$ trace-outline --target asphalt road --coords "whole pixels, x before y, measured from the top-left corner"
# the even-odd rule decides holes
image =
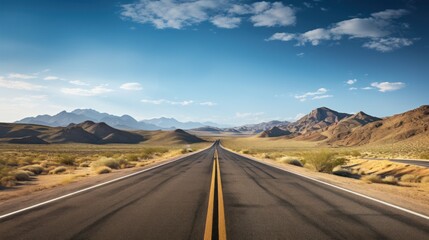
[[[396,162],[400,163],[413,165],[425,167],[429,168],[429,161],[427,160],[422,160],[404,159],[392,159],[374,158],[366,158],[364,159],[371,160],[387,160],[392,162]]]
[[[102,240],[117,239],[203,239],[213,161],[214,147],[177,161],[126,179],[65,199],[4,219],[0,219],[0,240],[15,239],[98,239]]]
[[[214,148],[218,148],[222,180],[227,234],[227,239],[414,239],[429,239],[429,221],[404,212],[307,179],[245,158],[222,149],[217,145],[209,149],[184,158],[180,160],[120,181],[116,182],[0,220],[0,239],[128,239],[203,239],[206,219],[209,193],[212,174]]]
[[[423,239],[429,239],[429,221],[424,219],[361,197],[322,184],[245,158],[239,155],[223,150],[219,150],[219,156],[223,187],[227,233],[228,239]]]

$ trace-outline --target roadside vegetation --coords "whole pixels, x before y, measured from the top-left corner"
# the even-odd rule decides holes
[[[202,148],[208,146],[208,142],[203,144],[181,145],[173,145],[166,147],[153,146],[140,144],[138,145],[99,145],[77,144],[63,144],[36,146],[30,145],[0,144],[0,190],[8,188],[34,180],[40,176],[61,175],[65,180],[62,182],[69,182],[77,178],[76,176],[85,176],[99,174],[105,174],[114,171],[127,168],[142,167],[160,160],[169,158],[194,151]]]
[[[309,169],[313,171],[331,174],[338,176],[350,178],[359,179],[367,183],[371,183],[386,184],[400,186],[410,186],[413,184],[429,183],[429,169],[422,167],[393,162],[385,160],[369,160],[372,158],[408,158],[429,159],[429,154],[427,144],[417,143],[406,143],[402,145],[391,145],[347,148],[320,146],[313,142],[305,142],[290,140],[274,140],[249,137],[247,138],[226,138],[222,140],[222,144],[226,147],[234,151],[261,159],[271,160],[279,163],[288,164]]]

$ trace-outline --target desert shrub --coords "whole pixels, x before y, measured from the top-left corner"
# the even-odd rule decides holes
[[[193,149],[191,148],[185,148],[181,149],[181,152],[182,154],[189,153],[193,152]]]
[[[89,167],[90,165],[90,163],[86,162],[84,162],[80,164],[79,167]]]
[[[388,176],[384,178],[383,177],[382,182],[387,184],[396,185],[398,184],[398,180],[393,176]]]
[[[64,172],[67,171],[67,168],[63,166],[60,166],[55,168],[48,173],[52,174],[59,174]]]
[[[348,170],[350,169],[342,168],[341,166],[337,166],[333,168],[332,173],[333,174],[338,176],[347,177],[352,177],[353,175],[352,171]]]
[[[18,170],[13,173],[13,174],[16,180],[19,181],[28,181],[30,180],[30,176],[27,171],[22,170]]]
[[[44,172],[45,169],[40,165],[30,165],[22,167],[19,169],[31,172],[37,175],[38,175]]]
[[[101,167],[97,167],[95,170],[96,173],[99,174],[104,174],[112,172],[112,169],[106,166],[99,166]]]
[[[117,169],[121,168],[121,160],[117,160],[112,158],[102,158],[92,163],[92,167],[97,168],[103,166],[109,167],[109,168],[113,169]],[[125,161],[127,160],[122,160]]]
[[[360,157],[361,155],[361,153],[359,151],[355,150],[351,152],[350,155],[354,157]]]
[[[21,166],[22,165],[28,165],[33,164],[33,158],[31,157],[25,157],[19,160]]]
[[[425,176],[421,178],[420,181],[422,183],[429,183],[429,176]]]
[[[126,160],[131,161],[137,161],[139,160],[139,156],[135,154],[129,154],[125,156]]]
[[[287,159],[282,161],[285,163],[290,164],[296,166],[303,167],[303,163],[299,160],[297,159]]]
[[[403,182],[418,182],[419,180],[417,176],[412,174],[406,174],[402,176],[401,175],[400,181]]]
[[[361,179],[366,182],[371,183],[383,183],[383,182],[380,176],[376,175],[366,175],[361,178]]]
[[[75,164],[75,158],[73,156],[65,155],[63,156],[62,156],[58,159],[58,163],[63,165],[67,165],[72,166]]]
[[[309,165],[313,167],[316,171],[321,172],[331,173],[334,167],[345,164],[348,160],[344,158],[337,158],[335,153],[331,152],[321,151],[323,152],[312,152],[306,153],[302,155],[304,163]]]
[[[9,176],[9,175],[7,176],[0,176],[0,186],[5,187],[12,187],[16,185],[16,180],[14,176]]]

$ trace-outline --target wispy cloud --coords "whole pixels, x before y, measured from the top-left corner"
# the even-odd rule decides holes
[[[13,80],[5,79],[4,77],[0,76],[0,88],[6,88],[10,89],[23,90],[34,91],[41,90],[42,88],[46,88],[43,86],[34,84],[22,81],[17,80]]]
[[[10,73],[8,76],[8,78],[19,79],[34,79],[38,77],[34,75],[23,74],[19,73]]]
[[[359,89],[355,87],[350,87],[349,90],[353,91]]]
[[[113,91],[113,90],[108,88],[104,85],[99,85],[94,87],[86,89],[82,88],[62,88],[61,91],[62,92],[66,94],[72,95],[85,96],[95,96],[105,94]]]
[[[135,82],[131,82],[129,83],[125,83],[120,86],[121,89],[131,91],[138,91],[143,89],[142,85],[139,83]]]
[[[363,44],[363,47],[376,50],[382,52],[386,52],[403,47],[412,45],[415,39],[393,37],[390,35],[397,33],[398,31],[403,25],[397,23],[395,20],[409,13],[404,9],[396,9],[398,10],[388,9],[383,11],[374,13],[366,18],[354,18],[338,22],[327,28],[318,28],[302,33],[289,33],[279,32],[274,34],[266,40],[272,40],[287,41],[296,40],[297,42],[296,46],[303,46],[308,43],[314,46],[318,45],[323,41],[334,40],[339,40],[345,37],[349,39],[354,39],[358,38],[365,39],[369,39],[369,41]]]
[[[371,86],[378,89],[378,91],[382,92],[395,91],[403,88],[406,86],[405,83],[401,82],[383,82],[379,83],[377,82],[373,82],[375,83],[371,83]]]
[[[291,7],[283,5],[280,1],[272,3],[263,1],[250,4],[239,3],[235,4],[235,1],[225,0],[187,0],[183,1],[171,0],[162,0],[158,1],[146,0],[141,0],[134,3],[122,5],[122,17],[141,24],[151,24],[158,29],[163,29],[167,28],[180,29],[207,21],[209,21],[219,28],[225,28],[229,29],[238,27],[241,22],[243,17],[248,17],[255,27],[263,27],[284,26],[293,25],[296,21],[295,12]]]
[[[81,86],[87,86],[91,85],[89,83],[78,80],[72,80],[68,82],[71,84]]]
[[[345,82],[349,85],[352,85],[356,83],[357,81],[357,79],[350,79]]]
[[[172,101],[164,99],[158,99],[154,100],[148,99],[142,99],[141,102],[143,103],[159,105],[162,104],[176,105],[187,106],[192,104],[195,102],[192,100],[176,101]]]
[[[60,80],[64,80],[62,78],[55,76],[47,76],[43,78],[44,80],[51,81]]]
[[[235,115],[236,118],[251,118],[258,117],[265,114],[264,112],[236,112]]]
[[[316,100],[319,99],[328,98],[333,97],[333,95],[325,94],[329,91],[325,88],[320,88],[313,92],[308,92],[301,95],[295,95],[295,98],[302,102],[307,100],[308,99]]]
[[[200,102],[199,105],[206,106],[216,106],[217,104],[213,102],[209,101],[205,102]]]

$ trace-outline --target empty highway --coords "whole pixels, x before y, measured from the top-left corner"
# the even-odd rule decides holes
[[[259,163],[223,149],[218,143],[208,149],[131,177],[115,182],[0,219],[0,236],[2,240],[15,239],[204,239],[210,198],[214,179],[221,179],[220,189],[215,189],[214,196],[219,196],[219,191],[223,192],[223,201],[224,207],[220,207],[215,197],[214,207],[215,219],[220,208],[225,210],[226,239],[426,239],[429,234],[429,221],[423,218],[284,171]],[[215,170],[213,158],[216,148],[219,156],[219,177],[214,177]],[[212,221],[216,224],[219,219]]]

